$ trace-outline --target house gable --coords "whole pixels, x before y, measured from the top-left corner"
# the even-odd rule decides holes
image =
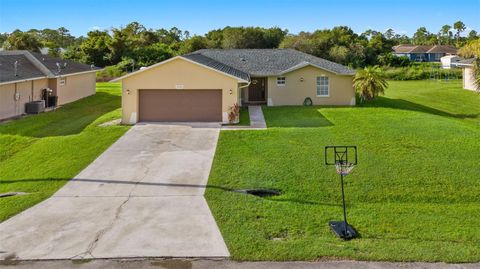
[[[110,82],[117,82],[122,81],[131,77],[133,77],[146,72],[157,69],[162,66],[167,65],[172,62],[179,61],[184,61],[190,63],[191,65],[195,65],[201,68],[206,69],[221,75],[229,77],[235,79],[240,83],[248,83],[248,81],[242,78],[234,76],[234,75],[224,72],[203,64],[197,62],[181,56],[177,56],[172,58],[158,63],[131,73],[115,79]]]

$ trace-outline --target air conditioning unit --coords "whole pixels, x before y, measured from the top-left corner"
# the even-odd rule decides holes
[[[45,111],[45,101],[43,100],[38,100],[40,101],[35,101],[29,102],[25,104],[25,112],[28,114],[37,114]]]

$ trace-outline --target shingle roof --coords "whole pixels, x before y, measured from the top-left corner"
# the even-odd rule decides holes
[[[25,80],[43,77],[48,78],[55,77],[61,75],[67,75],[76,73],[100,70],[100,68],[54,57],[26,51],[0,51],[0,83],[3,83],[12,81]],[[15,72],[15,62],[17,62],[17,69]],[[62,67],[58,68],[57,63]]]
[[[183,57],[193,61],[220,71],[242,79],[246,81],[249,81],[249,74],[222,63],[214,60],[201,54],[195,53],[197,54],[188,54],[183,56]]]
[[[412,45],[398,45],[393,47],[393,51],[396,53],[408,53],[413,50],[416,46]]]
[[[29,61],[25,56],[21,54],[20,55],[0,55],[0,83],[4,82],[21,80],[32,79],[40,77],[45,77],[44,73],[42,72]],[[17,70],[15,74],[15,62],[17,62]]]
[[[457,52],[457,48],[453,47],[455,46],[443,45],[435,45],[427,52],[430,53],[439,53],[456,54]]]
[[[452,65],[459,66],[459,67],[462,66],[473,66],[473,64],[475,60],[475,58],[470,58],[468,59],[464,59],[457,61],[453,63],[452,64]]]
[[[397,53],[440,53],[455,54],[457,53],[457,49],[453,46],[447,45],[410,45],[406,44],[408,45],[398,45],[393,47],[394,52]]]
[[[224,66],[236,70],[232,72],[239,72],[243,79],[246,73],[251,76],[272,76],[282,74],[286,71],[292,70],[296,67],[304,66],[310,64],[337,74],[350,75],[354,75],[356,71],[345,66],[292,49],[203,49],[182,56],[197,62],[211,67],[217,69],[217,66],[221,66],[219,70],[225,73]]]
[[[413,49],[409,52],[412,53],[427,53],[432,47],[433,46],[423,45],[419,45],[412,48]]]
[[[49,56],[38,53],[31,52],[32,55],[38,60],[55,75],[62,75],[69,74],[102,69],[97,67],[68,60]],[[58,68],[57,64],[58,62],[61,68]]]

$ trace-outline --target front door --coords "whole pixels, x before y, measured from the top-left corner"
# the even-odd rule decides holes
[[[266,78],[251,78],[251,82],[248,89],[248,101],[251,102],[265,102],[266,100]]]

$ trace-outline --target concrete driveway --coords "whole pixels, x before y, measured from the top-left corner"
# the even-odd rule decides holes
[[[143,124],[134,126],[105,152],[77,176],[50,198],[0,224],[0,255],[7,258],[26,259],[116,258],[145,257],[227,257],[229,253],[203,196],[215,151],[219,132],[218,125],[206,126]]]

